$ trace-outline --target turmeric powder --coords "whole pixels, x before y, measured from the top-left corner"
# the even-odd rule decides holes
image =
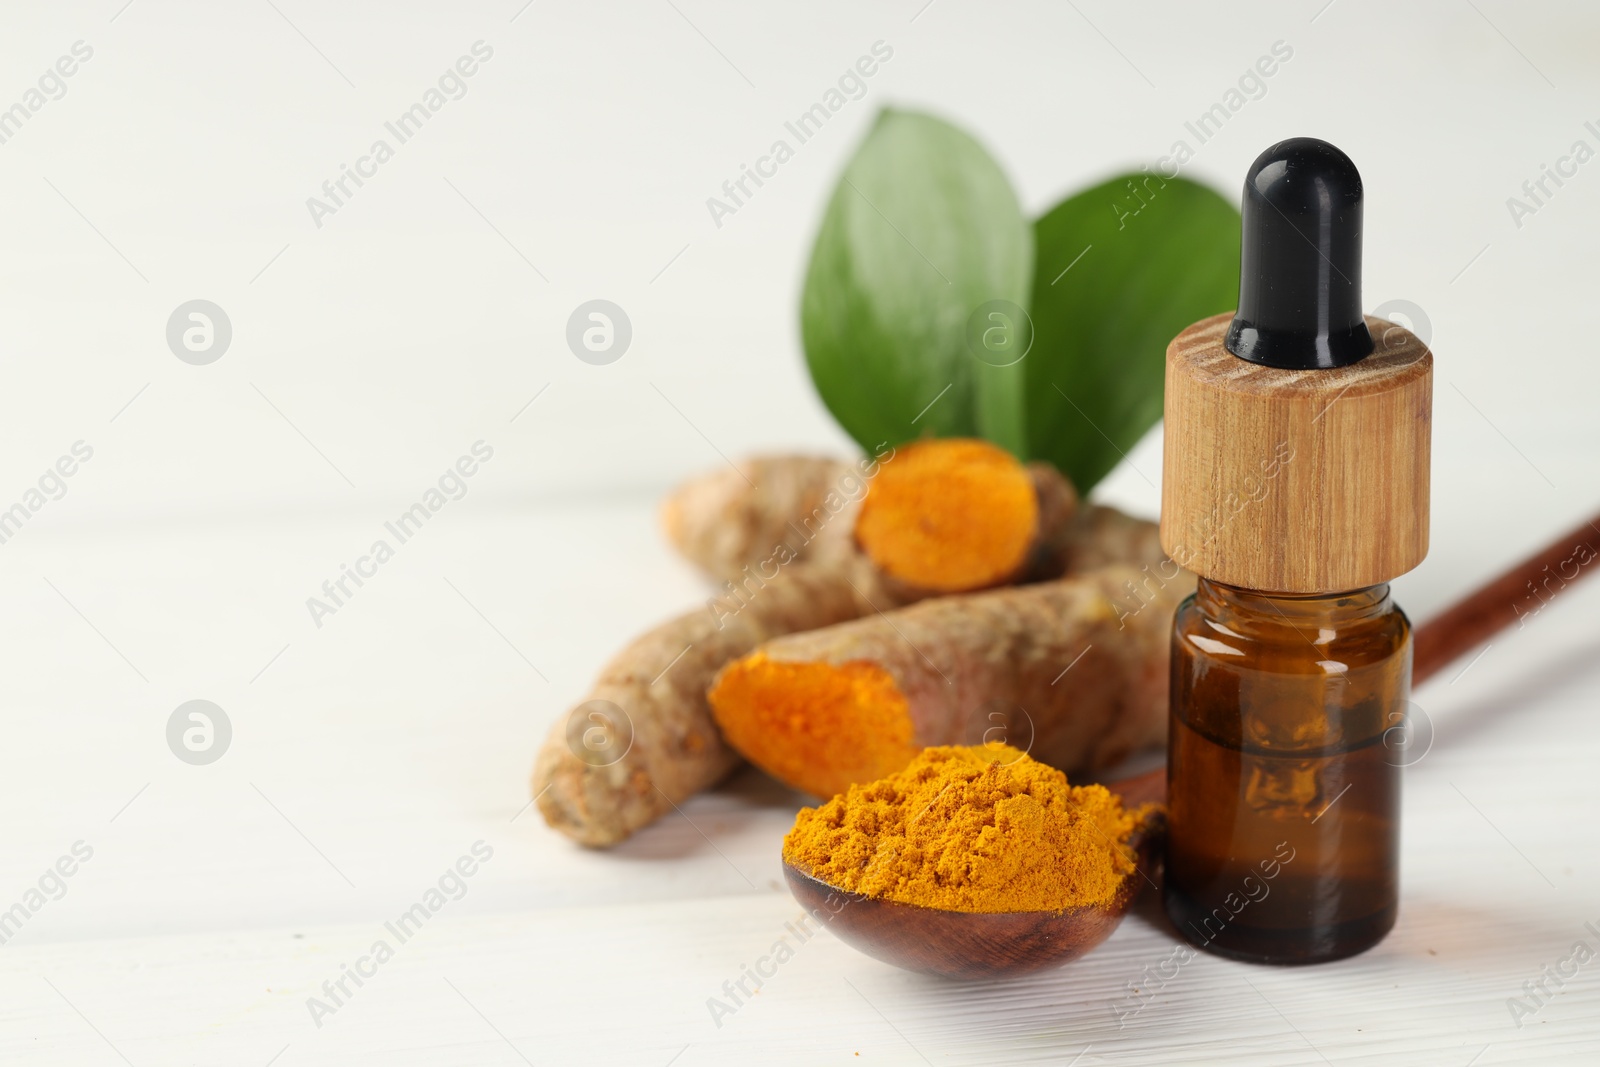
[[[1007,745],[989,744],[927,748],[903,770],[873,783],[852,786],[820,807],[803,809],[783,844],[784,860],[835,888],[873,898],[946,910],[989,913],[1049,911],[1109,905],[1135,867],[1136,856],[1128,841],[1149,813],[1149,806],[1129,812],[1103,785],[1070,786],[1064,774]]]

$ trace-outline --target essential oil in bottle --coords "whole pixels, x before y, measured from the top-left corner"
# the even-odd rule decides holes
[[[1362,316],[1360,305],[1362,183],[1350,159],[1327,142],[1301,137],[1272,145],[1251,166],[1244,187],[1239,310],[1194,323],[1168,346],[1162,544],[1171,557],[1200,576],[1197,591],[1177,612],[1173,636],[1164,907],[1180,933],[1205,951],[1263,963],[1310,963],[1350,956],[1376,944],[1393,926],[1397,911],[1401,760],[1388,740],[1403,726],[1411,669],[1411,628],[1389,596],[1388,582],[1416,566],[1427,553],[1432,360],[1425,343],[1399,326]]]

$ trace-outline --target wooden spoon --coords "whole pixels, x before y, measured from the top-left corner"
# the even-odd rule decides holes
[[[1110,904],[1051,912],[974,913],[937,909],[874,898],[839,890],[785,860],[783,873],[797,902],[838,937],[865,954],[907,970],[959,979],[1010,977],[1064,963],[1096,947],[1114,931],[1144,883],[1140,877],[1125,877]],[[1165,830],[1164,817],[1158,814],[1129,839],[1141,872],[1149,871]]]
[[[1128,876],[1110,904],[1051,912],[979,913],[952,911],[871,898],[840,890],[785,861],[783,870],[791,891],[802,907],[847,943],[870,956],[911,971],[962,979],[1009,977],[1064,963],[1086,953],[1111,935],[1150,876],[1166,825],[1159,815],[1128,841],[1140,856],[1135,874]],[[1600,555],[1600,515],[1505,572],[1417,630],[1414,642],[1414,684],[1419,684],[1520,617],[1517,606],[1526,599],[1530,581],[1536,585],[1586,547],[1592,560]],[[1129,806],[1166,800],[1166,770],[1161,768],[1107,785]]]

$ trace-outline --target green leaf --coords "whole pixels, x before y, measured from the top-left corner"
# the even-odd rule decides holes
[[[1027,359],[1026,422],[1030,455],[1054,462],[1085,495],[1162,416],[1166,344],[1180,331],[1199,319],[1234,308],[1238,292],[1240,215],[1231,203],[1209,189],[1188,180],[1137,173],[1116,178],[1064,200],[1034,225],[1038,257],[1031,306],[1036,340]]]
[[[846,431],[866,450],[923,436],[984,436],[1020,454],[1026,448],[1021,398],[1026,362],[1002,367],[979,361],[967,348],[967,320],[986,302],[1000,300],[1025,309],[1031,276],[1033,235],[1004,173],[976,141],[951,125],[923,114],[885,109],[848,165],[829,202],[806,275],[802,305],[802,335],[808,366],[821,398]]]

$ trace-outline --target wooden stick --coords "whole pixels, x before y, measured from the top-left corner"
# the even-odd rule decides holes
[[[1414,643],[1413,684],[1421,684],[1451,662],[1524,617],[1538,610],[1547,597],[1588,572],[1585,565],[1600,556],[1600,518],[1599,514],[1506,571],[1475,592],[1450,607],[1417,630]]]
[[[1536,611],[1548,597],[1596,568],[1587,565],[1600,558],[1600,515],[1596,515],[1511,568],[1415,630],[1413,653],[1413,685],[1421,685],[1449,664],[1524,617]],[[1166,771],[1164,767],[1107,785],[1129,805],[1166,801]]]

